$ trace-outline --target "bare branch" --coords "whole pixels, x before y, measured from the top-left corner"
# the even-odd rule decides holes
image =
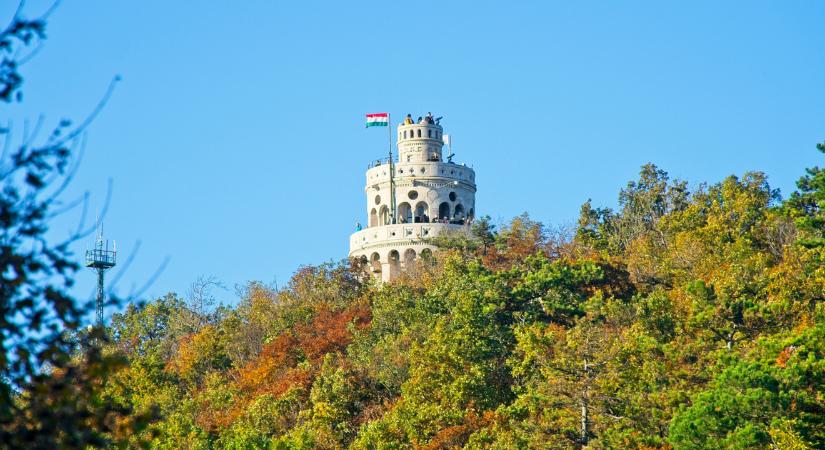
[[[143,295],[148,288],[153,284],[162,273],[165,269],[171,259],[168,255],[154,273],[141,288],[136,291],[131,292],[125,300],[132,300],[137,298]]]
[[[113,183],[111,178],[107,180],[107,187],[105,200],[100,214],[93,224],[84,230],[79,228],[76,233],[70,236],[64,243],[67,244],[89,236],[96,230],[103,221],[108,211],[111,200],[113,188]]]
[[[85,118],[83,122],[61,139],[54,143],[56,145],[62,145],[74,139],[88,127],[102,110],[108,102],[112,95],[117,84],[122,78],[117,74],[111,81],[103,96],[89,115]]]
[[[8,35],[12,31],[14,27],[16,22],[18,22],[21,18],[22,11],[25,5],[25,0],[20,0],[13,16],[6,28],[0,33],[0,39],[1,39]]]
[[[117,284],[135,259],[139,251],[142,244],[141,240],[138,239],[135,243],[127,258],[124,263],[120,265],[118,272],[117,272],[110,281],[109,291],[114,291]]]
[[[11,129],[12,131],[12,122],[10,119],[8,122],[8,126],[2,129],[0,129],[0,133],[4,134],[4,141],[2,149],[0,152],[0,175],[4,171],[2,170],[3,164],[6,159],[8,155],[9,149],[11,148],[12,136]]]
[[[46,182],[47,186],[51,184],[60,177],[62,177],[63,181],[49,196],[46,201],[51,203],[57,200],[57,199],[68,186],[74,178],[76,174],[85,151],[87,139],[85,132],[80,139],[74,141],[75,143],[71,150],[71,154],[76,154],[77,156],[74,160],[74,162],[67,172],[62,175],[55,175],[55,178]],[[55,215],[61,214],[66,211],[60,210]]]

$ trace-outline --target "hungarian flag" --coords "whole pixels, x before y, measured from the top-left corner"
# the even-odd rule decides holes
[[[377,126],[389,126],[389,113],[376,113],[374,114],[366,114],[366,127]]]

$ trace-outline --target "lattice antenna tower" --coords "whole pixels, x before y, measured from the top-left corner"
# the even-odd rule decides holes
[[[106,271],[116,265],[116,242],[112,241],[111,249],[108,240],[104,239],[102,222],[99,227],[98,234],[93,249],[86,251],[85,262],[86,267],[93,269],[97,272],[98,280],[98,286],[96,302],[96,320],[98,326],[103,326],[103,307],[105,300],[104,275]]]

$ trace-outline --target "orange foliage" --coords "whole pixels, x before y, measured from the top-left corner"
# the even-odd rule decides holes
[[[502,230],[499,236],[499,241],[488,249],[486,254],[482,256],[482,261],[485,266],[493,270],[505,270],[517,265],[526,258],[539,252],[546,254],[546,240],[540,224],[524,216],[515,218],[507,229]]]
[[[431,439],[429,443],[423,446],[416,446],[417,449],[424,450],[453,449],[457,449],[462,448],[471,435],[476,431],[486,427],[495,422],[499,418],[494,411],[485,411],[481,416],[470,410],[463,419],[463,423],[445,428],[441,430]]]
[[[189,333],[178,338],[177,345],[178,349],[176,357],[168,360],[165,366],[165,371],[177,374],[181,374],[194,365],[194,361],[197,357],[192,350],[192,342],[194,333]]]
[[[326,308],[319,311],[310,325],[300,325],[295,328],[300,348],[304,351],[306,358],[312,361],[319,361],[326,353],[341,351],[352,341],[352,334],[349,328],[350,323],[354,324],[357,329],[361,329],[367,325],[371,317],[367,308],[355,306],[336,313]]]
[[[263,347],[262,351],[258,357],[239,370],[239,383],[242,389],[253,389],[260,384],[265,383],[274,376],[277,377],[281,370],[294,366],[297,362],[298,358],[296,353],[297,341],[291,333],[284,333]]]
[[[188,373],[194,371],[198,362],[207,357],[208,349],[211,343],[215,327],[207,326],[197,332],[184,335],[178,339],[178,348],[175,357],[168,360],[165,370],[183,377]]]
[[[292,332],[283,333],[270,343],[266,344],[258,357],[239,370],[239,383],[244,390],[261,390],[270,391],[269,385],[278,383],[283,374],[303,359],[308,360],[313,367],[317,366],[325,354],[344,350],[353,338],[349,325],[354,324],[356,328],[363,328],[369,322],[370,316],[368,310],[362,307],[353,307],[340,311],[332,311],[327,307],[320,309],[309,324],[296,326]]]
[[[782,350],[779,354],[776,359],[776,364],[781,368],[785,368],[787,362],[791,357],[796,350],[796,346],[789,346]]]
[[[354,306],[335,312],[325,305],[319,309],[310,323],[295,326],[293,330],[282,334],[264,346],[260,354],[244,367],[238,370],[238,385],[242,392],[242,397],[233,402],[231,410],[217,413],[213,416],[202,416],[203,426],[208,429],[228,426],[247,409],[248,405],[261,395],[269,394],[277,398],[293,388],[303,389],[308,392],[321,365],[323,358],[327,353],[343,351],[352,340],[352,326],[359,330],[367,325],[371,318],[368,308],[361,306]],[[304,361],[310,363],[301,365]]]

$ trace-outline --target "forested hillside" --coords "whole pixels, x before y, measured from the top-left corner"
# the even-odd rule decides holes
[[[396,282],[379,286],[348,262],[301,268],[281,289],[249,282],[237,307],[210,307],[203,297],[169,294],[114,316],[106,353],[126,355],[127,361],[105,384],[100,399],[158,418],[138,434],[115,436],[136,443],[145,438],[153,448],[184,449],[211,448],[423,448],[632,448],[663,449],[776,448],[825,448],[825,209],[825,173],[813,168],[798,182],[799,190],[783,201],[760,172],[691,188],[652,165],[645,165],[638,179],[620,190],[616,211],[584,204],[576,228],[562,231],[534,221],[526,214],[496,228],[488,219],[475,222],[471,237],[449,236],[438,241],[441,251]]]
[[[117,78],[81,121],[39,118],[18,126],[5,119],[0,129],[0,387],[0,449],[109,448],[202,449],[808,449],[825,448],[825,169],[808,169],[799,180],[797,191],[783,199],[761,172],[747,173],[707,185],[689,186],[652,165],[643,166],[638,178],[619,190],[617,210],[584,203],[577,224],[570,229],[538,223],[525,214],[501,225],[478,219],[467,234],[439,236],[438,250],[391,284],[377,284],[357,262],[344,261],[299,269],[285,287],[251,282],[240,288],[237,306],[216,305],[210,292],[216,281],[201,279],[191,289],[121,308],[106,327],[88,325],[95,305],[72,297],[80,265],[71,245],[93,234],[88,194],[74,200],[62,197],[77,172],[89,125],[106,105]],[[25,64],[36,56],[46,37],[46,22],[59,1],[35,18],[26,17],[22,0],[0,35],[0,106],[22,103]],[[55,241],[49,231],[56,218],[74,211],[81,217],[67,238]],[[47,71],[68,81],[79,72],[61,62]],[[758,45],[758,57],[788,72],[787,62],[770,60]],[[699,28],[715,47],[726,38]],[[267,80],[300,92],[316,89]],[[747,65],[748,70],[773,83],[774,78]],[[752,98],[774,107],[758,90]],[[175,27],[189,33],[185,17]],[[210,43],[193,33],[190,41]],[[112,36],[91,34],[100,42]],[[299,64],[295,73],[311,73]],[[772,41],[782,35],[770,28]]]

